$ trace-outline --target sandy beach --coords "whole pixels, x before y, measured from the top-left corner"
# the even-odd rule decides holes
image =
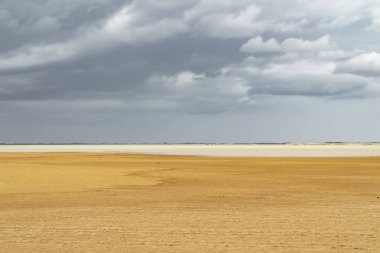
[[[380,157],[311,158],[273,157],[218,157],[151,155],[146,154],[49,152],[18,153],[4,152],[0,154],[0,252],[380,252]]]

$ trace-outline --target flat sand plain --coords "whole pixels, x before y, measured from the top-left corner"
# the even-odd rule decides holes
[[[380,157],[322,158],[266,158],[173,156],[115,153],[10,153],[0,153],[0,252],[380,252]]]

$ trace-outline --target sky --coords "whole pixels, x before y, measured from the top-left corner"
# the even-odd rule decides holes
[[[374,0],[351,1],[345,0],[144,0],[137,1],[104,0],[0,0],[0,143],[109,143],[250,142],[321,142],[332,141],[363,142],[380,141],[380,1]]]

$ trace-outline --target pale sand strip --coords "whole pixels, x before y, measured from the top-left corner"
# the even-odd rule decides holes
[[[353,157],[380,156],[380,144],[290,144],[282,145],[252,144],[219,144],[185,144],[177,145],[0,145],[0,152],[113,152],[132,153],[149,154],[172,155],[214,156],[233,157]]]

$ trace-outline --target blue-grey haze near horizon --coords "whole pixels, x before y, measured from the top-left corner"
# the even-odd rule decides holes
[[[380,2],[375,0],[350,1],[346,0],[182,0],[143,0],[139,1],[101,0],[1,0],[0,5],[0,143],[109,142],[267,142],[380,141]]]

